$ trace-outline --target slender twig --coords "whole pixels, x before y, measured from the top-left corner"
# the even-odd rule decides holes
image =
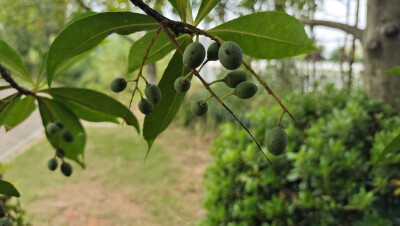
[[[147,48],[144,56],[142,60],[138,74],[135,80],[132,80],[136,82],[134,90],[133,90],[129,105],[129,106],[126,112],[125,113],[122,123],[122,126],[124,123],[126,118],[133,101],[134,95],[137,90],[140,92],[141,97],[143,97],[143,96],[139,89],[138,90],[139,80],[141,76],[146,83],[147,86],[149,84],[147,80],[142,74],[142,72],[144,65],[149,53],[151,47],[158,36],[161,30],[162,26],[160,25],[150,42]]]
[[[256,144],[260,151],[272,166],[272,163],[265,153],[263,151],[259,143],[248,129],[236,116],[222,101],[219,97],[219,96],[215,94],[208,84],[201,76],[198,72],[197,70],[193,69],[193,72],[198,79],[200,80],[203,85],[216,100],[228,111],[249,135]],[[170,32],[167,27],[163,26],[163,28],[165,32],[170,39],[173,44],[182,55],[183,55],[183,50],[176,41]]]
[[[203,100],[201,103],[202,104],[206,103],[209,99],[213,98],[213,95],[210,95],[210,96]]]
[[[31,95],[35,97],[36,97],[36,94],[33,92],[25,88],[20,86],[15,82],[11,76],[11,74],[7,70],[1,63],[0,66],[0,74],[2,78],[6,81],[15,89],[20,93],[24,95]]]
[[[287,111],[284,109],[281,114],[278,121],[278,125],[276,126],[281,127],[281,123],[283,116]]]
[[[284,111],[290,116],[298,128],[301,130],[303,138],[305,139],[306,136],[305,135],[303,129],[304,129],[302,125],[298,122],[292,114],[285,106],[282,102],[279,97],[276,96],[276,95],[263,79],[250,67],[250,65],[245,62],[243,62],[243,64],[246,68],[247,70],[251,72],[254,76],[260,83],[265,89],[268,93],[270,95],[276,100],[283,110]]]
[[[233,92],[229,93],[225,95],[220,98],[221,101],[226,98],[230,96],[235,94],[234,90]]]
[[[225,79],[220,79],[213,81],[207,84],[210,85],[220,82],[224,82]]]

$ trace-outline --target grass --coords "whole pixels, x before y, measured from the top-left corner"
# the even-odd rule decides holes
[[[87,131],[88,139],[85,154],[87,169],[81,169],[78,165],[73,163],[73,174],[69,179],[61,174],[59,168],[53,172],[47,170],[47,161],[54,156],[54,151],[47,141],[43,139],[17,158],[5,175],[7,180],[15,183],[21,194],[20,200],[22,205],[28,212],[28,221],[32,221],[36,225],[69,225],[71,220],[84,224],[88,224],[93,221],[103,224],[124,225],[132,225],[130,220],[137,220],[135,225],[160,225],[193,224],[197,220],[192,211],[183,208],[185,200],[181,198],[186,194],[177,190],[177,184],[183,183],[179,175],[182,170],[182,166],[171,158],[171,153],[164,150],[155,144],[150,155],[144,165],[144,157],[147,150],[147,144],[132,128],[124,127],[88,127]],[[83,215],[76,214],[77,211]]]

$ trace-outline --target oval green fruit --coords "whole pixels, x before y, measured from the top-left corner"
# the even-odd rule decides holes
[[[235,88],[235,95],[241,99],[247,99],[253,97],[257,92],[258,88],[254,83],[246,81],[239,83]]]
[[[206,103],[202,103],[203,100],[199,100],[194,102],[191,104],[191,111],[193,115],[198,116],[203,116],[208,110],[208,104]]]
[[[229,41],[227,41],[222,44],[219,49],[218,53],[218,57],[222,65],[227,69],[231,70],[235,70],[240,67],[243,61],[243,54],[241,49],[239,45],[238,46],[235,42]]]
[[[55,158],[51,158],[48,162],[48,168],[52,171],[53,171],[57,168],[58,164],[58,162],[56,158],[54,157]]]
[[[191,85],[191,83],[189,79],[187,79],[183,81],[182,81],[184,77],[182,76],[178,78],[177,78],[174,83],[174,87],[176,91],[180,93],[184,93],[188,91],[190,89]]]
[[[48,123],[46,126],[46,131],[47,133],[52,135],[58,132],[61,129],[54,123]]]
[[[269,151],[272,154],[276,156],[282,154],[284,151],[287,145],[287,136],[285,131],[281,128],[275,128],[271,130],[270,130],[268,134],[267,135],[267,147]]]
[[[147,115],[153,112],[153,104],[152,106],[151,102],[144,98],[143,98],[139,101],[138,106],[139,110],[144,114]]]
[[[115,78],[111,83],[110,87],[113,92],[117,92],[117,93],[122,91],[127,87],[127,83],[125,79],[123,78]]]
[[[68,143],[73,141],[74,140],[74,136],[73,135],[70,131],[66,130],[63,130],[60,135],[62,139],[66,142],[68,142]]]
[[[246,72],[241,70],[235,70],[237,71],[232,71],[227,74],[224,79],[224,81],[228,87],[233,88],[235,88],[238,84],[247,80],[248,76]]]
[[[160,88],[156,85],[150,85],[145,88],[145,95],[150,102],[155,105],[159,104],[160,101],[162,96]]]
[[[64,148],[58,147],[56,151],[56,153],[57,157],[62,158],[66,155],[66,152]]]
[[[61,171],[65,176],[69,177],[72,173],[72,166],[68,163],[64,161],[63,161],[61,165]]]
[[[211,61],[215,61],[218,60],[218,51],[221,45],[219,43],[215,42],[214,42],[208,47],[207,52],[207,59]]]
[[[187,67],[191,69],[194,69],[201,65],[201,64],[204,60],[206,52],[204,47],[201,43],[197,42],[193,42],[189,44],[184,51],[183,56],[183,64]]]

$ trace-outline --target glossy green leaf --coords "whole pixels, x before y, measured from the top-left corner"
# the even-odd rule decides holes
[[[13,128],[18,125],[22,122],[29,117],[36,108],[35,102],[35,98],[32,96],[28,96],[23,99],[17,102],[10,111],[7,118],[5,119],[4,123],[3,123],[7,131],[11,130]]]
[[[197,16],[196,15],[195,26],[196,26],[201,22],[206,15],[210,13],[210,11],[222,0],[202,0]]]
[[[177,11],[180,17],[183,22],[186,22],[187,4],[187,1],[189,0],[168,0],[176,11]]]
[[[54,41],[51,46],[49,51],[47,63],[47,72],[48,84],[50,86],[57,68],[65,61],[89,50],[96,46],[110,34],[115,33],[125,35],[139,31],[151,30],[156,29],[159,25],[154,19],[146,15],[127,12],[108,12],[106,13],[100,13],[80,19],[72,23],[64,29],[61,32]]]
[[[139,68],[148,46],[156,31],[153,31],[148,33],[134,43],[130,49],[129,55],[128,72],[129,73]],[[175,49],[174,45],[173,45],[168,37],[165,33],[161,31],[151,47],[147,58],[145,64],[156,62],[164,57],[173,50]],[[182,45],[190,36],[188,34],[179,36],[177,39],[178,44]]]
[[[181,54],[177,50],[169,63],[158,85],[161,90],[162,94],[162,99],[159,105],[155,106],[154,111],[150,115],[146,115],[144,122],[143,129],[143,135],[146,140],[148,144],[148,150],[146,156],[149,152],[152,145],[157,136],[161,133],[167,128],[174,118],[184,98],[185,94],[182,94],[175,91],[174,86],[174,81],[179,77],[187,74],[190,70],[183,65],[182,58]]]
[[[293,56],[309,52],[315,50],[315,48],[305,32],[303,24],[293,17],[281,12],[261,12],[259,13],[255,13],[232,20],[218,26],[208,31],[212,34],[218,36],[226,41],[235,41],[242,49],[243,53],[255,58],[264,59],[275,59]]]
[[[19,101],[22,95],[15,93],[1,100],[0,101],[0,126],[2,126],[10,114],[10,113],[14,107]],[[14,100],[10,102],[10,101],[13,97],[14,99]]]
[[[382,161],[383,159],[389,155],[389,154],[394,153],[400,150],[400,134],[398,134],[395,138],[391,140],[380,154],[378,157],[376,162],[378,163]]]
[[[386,74],[400,74],[400,66],[399,66],[392,68],[384,72]]]
[[[33,84],[33,82],[30,73],[25,65],[17,52],[10,46],[4,41],[0,39],[0,63],[8,70],[16,75],[20,76],[23,79]]]
[[[43,126],[46,126],[48,123],[60,120],[64,123],[65,129],[69,130],[74,136],[73,142],[69,143],[64,142],[63,140],[59,138],[58,133],[54,135],[51,135],[46,132],[47,138],[55,149],[57,146],[64,148],[66,151],[66,157],[74,161],[84,168],[85,167],[84,158],[84,149],[86,141],[86,134],[80,122],[78,117],[67,107],[61,103],[41,96],[38,100],[39,109],[42,120]],[[49,152],[50,157],[53,153]]]
[[[81,13],[73,17],[64,27],[66,27],[73,23],[74,22],[80,19],[90,16],[97,14],[96,12],[90,11],[88,12]]]
[[[20,194],[16,188],[9,182],[4,180],[0,180],[0,194],[7,195],[7,196],[11,196],[20,197]]]
[[[78,117],[88,121],[99,122],[103,121],[107,121],[111,122],[118,123],[116,117],[123,118],[127,112],[126,123],[135,127],[138,132],[140,131],[138,121],[131,111],[129,111],[127,107],[111,97],[99,92],[92,90],[88,89],[74,88],[68,88],[65,87],[61,88],[53,88],[40,91],[46,93],[47,93],[62,102],[70,108]]]

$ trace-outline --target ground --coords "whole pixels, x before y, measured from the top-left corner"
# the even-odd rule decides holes
[[[143,162],[147,144],[136,133],[132,128],[122,127],[91,127],[87,128],[88,138],[86,153],[87,168],[83,171],[75,163],[72,178],[65,178],[59,171],[51,172],[46,167],[48,159],[52,157],[53,151],[47,141],[43,139],[16,159],[6,175],[6,179],[14,182],[21,193],[21,203],[28,213],[27,219],[35,225],[88,225],[92,226],[103,225],[193,225],[204,217],[205,213],[202,206],[202,199],[204,195],[201,180],[207,164],[212,160],[208,152],[216,133],[197,132],[173,125],[157,139],[154,147],[145,163]]]

